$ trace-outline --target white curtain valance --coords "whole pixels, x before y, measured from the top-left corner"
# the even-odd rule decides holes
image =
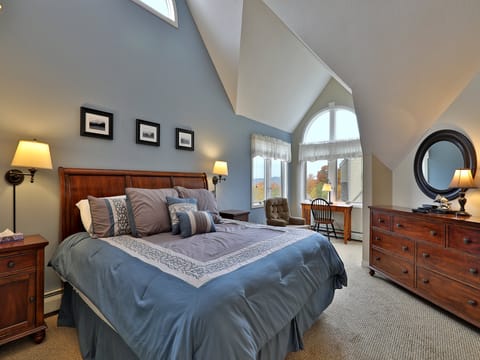
[[[332,160],[338,158],[348,158],[361,157],[362,153],[361,144],[359,139],[353,139],[351,140],[344,140],[332,141],[316,143],[300,144],[299,149],[299,161]]]
[[[287,162],[291,162],[291,144],[276,138],[261,135],[257,134],[252,134],[251,141],[251,145],[252,157],[259,156],[270,159],[277,160],[281,160]]]

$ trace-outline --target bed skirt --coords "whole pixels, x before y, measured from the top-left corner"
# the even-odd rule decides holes
[[[139,359],[116,332],[106,323],[98,317],[95,313],[66,282],[58,319],[58,326],[65,326],[77,328],[78,339],[82,358],[86,360],[100,359],[135,360]],[[262,347],[257,355],[257,360],[275,360],[284,359],[288,352],[303,350],[303,333],[311,327],[318,317],[328,306],[332,302],[335,290],[335,279],[331,278],[325,281],[322,285],[291,321]]]

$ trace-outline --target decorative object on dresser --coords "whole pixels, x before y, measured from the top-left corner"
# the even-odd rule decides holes
[[[192,151],[194,151],[194,131],[178,128],[176,128],[176,149]]]
[[[49,242],[39,235],[25,236],[24,240],[5,243],[0,244],[0,307],[1,311],[0,320],[0,345],[32,334],[35,343],[41,343],[45,336],[46,326],[44,320],[44,249]]]
[[[480,218],[458,218],[454,215],[447,215],[412,213],[410,209],[386,206],[370,206],[370,275],[378,271],[394,282],[474,325],[480,328]]]
[[[136,119],[136,143],[139,144],[149,145],[156,146],[160,146],[160,124],[139,119]]]
[[[228,176],[228,163],[225,161],[215,161],[213,169],[213,174],[215,174],[212,178],[212,182],[214,186],[214,193],[216,196],[216,189],[217,183],[221,182],[226,180],[226,176]]]
[[[80,135],[84,136],[102,138],[106,139],[113,140],[113,114],[108,112],[98,110],[85,107],[81,107],[80,118]]]
[[[13,232],[16,232],[16,186],[21,184],[24,180],[25,175],[30,176],[30,182],[33,183],[35,174],[38,169],[53,169],[49,146],[47,143],[38,142],[34,139],[33,141],[21,140],[19,142],[11,164],[13,166],[24,167],[28,168],[29,173],[25,173],[17,169],[8,170],[5,175],[5,180],[13,186]]]
[[[237,220],[242,221],[249,221],[249,211],[245,210],[238,210],[231,209],[227,210],[221,210],[219,213],[222,218]]]
[[[455,199],[459,195],[460,189],[449,187],[450,181],[456,169],[461,168],[470,168],[474,178],[477,165],[476,154],[474,146],[467,136],[457,131],[448,129],[434,132],[427,136],[422,142],[418,148],[414,160],[414,176],[418,186],[425,195],[432,199],[439,195],[443,196],[449,200]]]
[[[465,197],[465,193],[467,189],[476,187],[472,177],[472,173],[470,169],[456,169],[449,186],[451,188],[460,189],[458,201],[460,205],[460,210],[456,214],[459,216],[470,216],[470,214],[465,211],[465,205],[467,201]]]

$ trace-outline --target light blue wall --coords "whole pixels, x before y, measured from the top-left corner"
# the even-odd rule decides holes
[[[46,260],[50,258],[59,240],[59,189],[57,167],[76,167],[188,171],[205,171],[210,177],[214,159],[228,160],[230,173],[227,181],[218,186],[219,208],[250,209],[250,134],[256,132],[290,141],[290,134],[234,114],[184,0],[177,0],[179,28],[175,28],[149,13],[129,0],[3,0],[4,9],[0,17],[0,174],[5,173],[9,168],[18,140],[35,138],[50,143],[55,170],[39,170],[34,185],[27,181],[17,188],[17,230],[27,233],[40,233],[50,240]],[[79,106],[89,106],[114,113],[114,141],[79,136]],[[135,144],[135,118],[161,123],[161,146],[157,148]],[[0,230],[12,226],[12,187],[0,180]],[[195,152],[175,150],[175,127],[189,128],[195,131]],[[47,268],[46,291],[58,287],[56,276]],[[251,220],[263,222],[263,209],[252,210]]]

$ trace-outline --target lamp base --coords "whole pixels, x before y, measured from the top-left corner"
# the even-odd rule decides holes
[[[468,217],[472,215],[465,211],[457,211],[459,212],[455,212],[456,217],[457,216],[466,217]]]

